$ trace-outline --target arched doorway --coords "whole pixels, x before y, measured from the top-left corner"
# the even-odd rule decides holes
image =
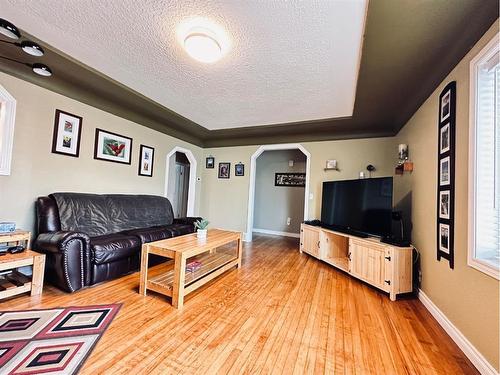
[[[189,216],[194,216],[195,195],[196,181],[196,174],[197,162],[192,152],[188,149],[177,146],[167,154],[166,161],[165,184],[165,189],[164,196],[168,198],[171,202],[174,210],[174,217]]]
[[[264,145],[259,147],[256,152],[252,155],[250,163],[250,172],[249,195],[247,213],[247,227],[245,235],[245,241],[252,241],[252,235],[254,223],[255,190],[256,172],[256,166],[257,158],[264,152],[268,150],[290,150],[299,149],[306,157],[306,178],[304,196],[304,220],[308,220],[309,216],[309,200],[310,178],[310,162],[311,154],[300,144],[278,144],[274,145]]]

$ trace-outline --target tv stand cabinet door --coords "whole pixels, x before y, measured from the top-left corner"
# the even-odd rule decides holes
[[[317,258],[320,258],[320,230],[319,228],[306,225],[303,224],[301,227],[300,248],[301,252],[305,252]]]
[[[350,272],[353,276],[357,277],[374,286],[385,291],[389,291],[390,286],[386,281],[386,273],[385,250],[383,247],[373,244],[364,244],[363,242],[351,239],[350,244]]]

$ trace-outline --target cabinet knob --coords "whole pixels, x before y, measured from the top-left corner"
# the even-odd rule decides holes
[[[385,283],[389,285],[391,285],[391,281],[389,280],[384,280]]]
[[[390,256],[386,256],[385,259],[389,261],[391,261],[391,257]]]

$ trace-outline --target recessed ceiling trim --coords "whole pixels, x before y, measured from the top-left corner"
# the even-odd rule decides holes
[[[187,118],[93,69],[36,38],[31,38],[43,47],[46,53],[43,60],[58,72],[48,80],[34,75],[28,68],[0,61],[0,71],[4,72],[143,125],[202,147],[230,146],[256,144],[391,136],[397,134],[399,130],[485,32],[498,20],[499,3],[495,0],[474,0],[454,7],[454,0],[443,0],[439,2],[391,2],[390,7],[385,1],[371,1],[365,23],[365,40],[362,53],[353,114],[349,117],[290,123],[217,130],[210,131]],[[10,13],[0,15],[20,24]],[[19,50],[8,57],[17,58],[24,53]],[[443,55],[443,46],[453,46]],[[436,22],[444,17],[448,19],[447,23]],[[5,46],[0,46],[0,52],[5,54]]]

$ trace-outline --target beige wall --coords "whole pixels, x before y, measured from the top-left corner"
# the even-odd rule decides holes
[[[306,142],[301,144],[311,155],[310,192],[313,198],[309,200],[309,219],[320,217],[322,181],[358,178],[359,171],[366,171],[367,164],[373,164],[377,169],[371,176],[391,176],[397,159],[397,149],[393,138],[374,138],[368,139],[316,142]],[[210,148],[204,150],[206,156],[211,155],[215,157],[216,169],[203,169],[202,173],[203,189],[200,210],[201,214],[209,220],[212,226],[238,230],[246,232],[249,184],[250,158],[260,146]],[[227,180],[217,178],[217,167],[219,162],[232,162],[232,169],[234,164],[240,162],[245,163],[245,177],[234,177],[234,171],[232,170],[231,178]],[[327,159],[337,159],[340,172],[323,170]]]
[[[272,151],[266,151],[257,158],[256,167],[255,192],[254,215],[254,228],[282,232],[300,234],[300,224],[304,219],[304,199],[305,187],[291,187],[275,186],[275,174],[280,172],[287,173],[295,172],[300,173],[306,173],[306,156],[299,150],[274,150]],[[289,167],[289,160],[294,160],[294,165]],[[290,225],[287,225],[287,218],[291,219]]]
[[[497,21],[477,44],[453,70],[419,109],[396,137],[396,143],[409,143],[410,157],[415,162],[415,169],[412,174],[396,178],[397,182],[395,191],[399,198],[411,192],[412,203],[413,241],[421,253],[422,289],[434,303],[486,358],[492,365],[499,369],[499,281],[467,266],[468,230],[468,143],[469,121],[469,62],[499,30]],[[436,259],[436,238],[437,134],[438,100],[441,91],[448,82],[457,81],[456,153],[455,254],[455,269],[451,271],[446,260],[439,262]]]
[[[201,171],[202,149],[195,146],[68,98],[5,74],[0,73],[0,83],[17,99],[17,106],[11,176],[0,176],[0,221],[16,221],[20,228],[32,229],[34,221],[34,202],[37,196],[45,195],[57,191],[69,191],[107,193],[140,193],[164,195],[166,154],[176,146],[180,146],[190,149],[198,160],[198,170]],[[79,158],[70,157],[51,153],[55,109],[60,109],[83,117],[82,137]],[[132,165],[126,165],[97,160],[93,160],[95,128],[97,127],[112,131],[133,138]],[[138,177],[139,144],[155,147],[154,177]],[[196,212],[199,205],[201,193],[201,184],[197,183]]]

